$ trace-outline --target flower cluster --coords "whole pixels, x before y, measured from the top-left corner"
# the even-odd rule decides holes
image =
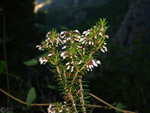
[[[49,105],[48,112],[49,113],[63,113],[61,112],[70,113],[76,113],[82,110],[85,113],[86,111],[86,104],[89,102],[85,100],[88,99],[87,96],[83,90],[82,81],[82,77],[85,73],[87,71],[91,71],[96,67],[101,64],[100,59],[99,61],[96,57],[99,50],[103,52],[103,53],[107,52],[106,42],[105,38],[106,40],[109,36],[104,34],[107,29],[105,20],[100,19],[100,21],[93,27],[81,33],[77,30],[69,31],[63,31],[59,33],[57,33],[55,29],[54,31],[46,33],[46,38],[41,44],[36,46],[39,50],[44,51],[42,50],[47,50],[48,52],[47,56],[39,58],[40,64],[45,64],[49,62],[53,65],[49,65],[53,68],[55,68],[54,71],[56,74],[55,76],[59,83],[58,83],[62,89],[63,99],[68,102],[60,103],[58,103]]]
[[[61,103],[54,104],[50,104],[48,108],[47,107],[48,113],[62,113],[64,111],[68,112],[69,110],[69,109],[66,104],[66,102],[63,102],[63,104]]]
[[[93,60],[89,60],[88,64],[86,66],[87,71],[91,70],[91,72],[94,67],[98,67],[99,66],[97,65],[102,63],[98,60],[91,59]]]
[[[53,47],[59,47],[57,46],[62,44],[61,38],[60,40],[59,35],[59,34],[55,32],[49,32],[46,34],[46,37],[45,41],[43,41],[41,45],[37,45],[36,48],[38,48],[38,49],[43,51],[45,49],[51,49]]]
[[[41,58],[39,58],[40,65],[41,64],[46,64],[47,60],[48,62],[47,58],[43,57]]]
[[[54,46],[55,43],[56,47],[59,45],[62,45],[60,55],[60,56],[64,61],[67,58],[72,59],[74,56],[74,60],[75,58],[77,64],[79,65],[83,64],[83,60],[77,60],[79,56],[80,59],[81,55],[82,55],[83,58],[86,52],[85,49],[86,51],[87,46],[84,45],[94,46],[94,47],[98,46],[97,44],[101,43],[101,39],[97,37],[101,37],[103,36],[107,38],[108,38],[108,35],[103,35],[103,29],[101,28],[98,32],[97,34],[93,35],[93,32],[97,32],[92,28],[85,31],[81,34],[80,33],[78,30],[75,30],[71,32],[67,31],[62,31],[60,34],[56,33],[48,32],[46,35],[46,40],[41,44],[43,45],[37,45],[36,47],[40,49],[38,50],[43,50],[47,48],[51,48],[50,49]],[[86,70],[88,71],[92,71],[93,68],[98,66],[98,64],[101,64],[99,60],[89,60],[86,66]],[[48,62],[48,58],[50,58],[54,53],[52,52],[51,54],[50,52],[46,58],[43,57],[39,59],[41,65],[42,64],[46,64],[44,63]],[[72,73],[75,67],[72,61],[67,63],[66,64],[66,70],[70,70]],[[71,47],[74,48],[76,46],[78,49],[78,53],[76,49],[74,50],[76,51],[73,56],[71,56],[69,51],[67,50],[69,49],[71,45],[70,43],[75,44]],[[104,42],[100,49],[103,53],[107,52],[106,42]],[[80,51],[80,55],[79,53]]]

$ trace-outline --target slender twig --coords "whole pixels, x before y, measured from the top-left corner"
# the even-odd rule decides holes
[[[3,36],[4,44],[3,42],[4,53],[4,57],[6,65],[6,69],[5,67],[6,73],[7,87],[8,94],[10,92],[9,79],[8,72],[8,68],[7,57],[6,44],[6,30],[5,32],[6,28],[6,22],[4,9],[3,11],[2,9],[3,13]],[[7,103],[9,103],[10,99],[9,101],[9,96],[7,99]]]
[[[40,106],[39,109],[44,113],[48,113],[46,112],[45,112],[43,108]]]
[[[90,95],[103,103],[116,110],[124,113],[137,113],[135,112],[125,110],[121,110],[121,109],[115,107],[101,99],[91,93],[88,94]]]
[[[20,100],[13,96],[8,93],[0,88],[0,91],[7,95],[9,97],[25,105],[27,105],[27,103],[21,100]],[[53,103],[43,103],[41,104],[30,104],[30,106],[49,106],[51,104],[55,104]]]
[[[82,79],[83,78],[79,79],[80,89],[81,100],[83,113],[86,113],[85,104],[83,92]]]
[[[110,107],[110,110],[112,108],[121,112],[126,113],[137,113],[135,112],[125,110],[121,110],[109,104],[101,99],[90,93],[89,94],[98,100],[102,102]],[[20,100],[13,96],[8,93],[0,88],[0,91],[6,95],[19,102],[25,105],[27,105],[27,103],[21,100]],[[51,104],[55,104],[53,103],[42,103],[40,104],[30,104],[30,106],[49,106]],[[86,105],[86,106],[98,108],[109,108],[107,106],[93,105]]]
[[[27,88],[28,86],[25,81],[18,76],[16,76],[14,75],[3,71],[2,73],[7,74],[11,77],[16,78],[14,79],[20,80],[23,84],[24,82],[24,86],[25,84]]]

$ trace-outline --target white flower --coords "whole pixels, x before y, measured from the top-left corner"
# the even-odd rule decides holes
[[[101,50],[104,54],[105,52],[102,47]]]
[[[88,64],[86,67],[89,68]]]
[[[53,55],[52,54],[48,54],[49,57]]]
[[[78,55],[74,55],[75,59],[77,56]]]
[[[78,48],[82,48],[82,47],[77,45]]]
[[[78,36],[79,39],[82,37]]]
[[[75,38],[74,40],[77,41],[79,40]]]
[[[81,38],[79,42],[82,42],[84,39],[85,38]]]
[[[94,66],[97,67],[98,67],[97,62],[96,64],[95,60],[92,60]]]
[[[80,62],[78,64],[80,65],[83,61],[81,59]]]
[[[37,45],[36,48],[38,48],[38,49],[43,51],[44,50],[41,45]]]
[[[63,110],[60,110],[59,113],[62,113]]]
[[[92,45],[94,45],[94,42],[92,42]]]
[[[107,40],[109,37],[107,34],[106,36]]]
[[[63,40],[63,44],[67,42],[67,40]]]
[[[64,34],[64,31],[63,31],[59,34],[62,35]]]
[[[107,47],[105,46],[103,46],[104,49],[107,53]]]
[[[66,59],[67,55],[61,57],[64,59]]]
[[[71,38],[69,37],[65,40],[69,41]]]
[[[48,38],[51,32],[48,32],[46,35],[47,39]]]
[[[68,61],[66,64],[66,66],[70,64]]]
[[[47,107],[48,113],[56,113],[56,109],[55,109],[52,107],[56,105],[50,104],[48,108]]]
[[[100,31],[99,35],[102,36],[102,33]]]
[[[39,58],[40,65],[41,64],[45,64],[47,61],[47,59],[43,57],[41,58]]]
[[[66,49],[67,46],[63,46],[62,49]]]
[[[96,63],[98,64],[102,64],[101,63],[98,59]]]
[[[84,41],[81,43],[84,44],[86,42]]]
[[[68,66],[67,69],[68,71],[70,68],[70,66]]]
[[[73,72],[74,67],[72,65],[71,72]]]
[[[77,30],[75,30],[76,33],[81,33]]]
[[[63,57],[66,53],[66,51],[62,52],[60,56]]]
[[[91,41],[89,41],[89,45],[91,45]]]

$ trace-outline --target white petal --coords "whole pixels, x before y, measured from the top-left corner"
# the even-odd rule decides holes
[[[89,65],[85,66],[88,68],[89,68]]]
[[[77,33],[79,33],[79,31],[77,30],[74,31]]]
[[[84,41],[81,43],[84,44],[86,42]]]
[[[65,40],[69,41],[71,38],[69,37]]]
[[[106,52],[101,48],[101,50],[104,54]]]
[[[97,67],[98,67],[97,63],[93,60],[92,61],[94,66]]]
[[[49,57],[53,55],[52,54],[48,54]]]
[[[82,47],[77,45],[78,48],[82,48]]]
[[[67,46],[63,46],[62,49],[66,49]]]
[[[78,64],[80,65],[83,61],[81,59],[80,62]]]
[[[100,31],[99,35],[102,36],[102,33]]]
[[[101,63],[98,59],[96,63],[98,64],[102,64]]]
[[[64,54],[64,52],[62,52],[60,56],[62,57]]]
[[[86,34],[88,32],[86,31],[85,31],[81,34]]]
[[[65,64],[67,65],[71,64],[69,63],[69,62]]]
[[[82,42],[84,39],[85,38],[81,38],[79,42]]]
[[[89,45],[91,45],[91,41],[90,40]]]
[[[70,66],[68,66],[67,69],[68,71],[70,68]]]
[[[63,31],[59,34],[62,35],[64,34],[64,31]]]
[[[74,68],[72,65],[71,72],[73,72],[73,68]]]
[[[78,36],[79,39],[82,37]]]

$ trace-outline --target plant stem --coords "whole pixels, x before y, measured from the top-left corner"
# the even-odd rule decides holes
[[[4,57],[6,65],[6,69],[5,67],[6,73],[6,78],[7,84],[7,88],[8,94],[10,91],[9,80],[8,71],[8,67],[7,58],[6,45],[6,30],[5,32],[6,28],[6,24],[5,19],[6,21],[5,16],[4,10],[2,10],[3,12],[3,38],[4,44],[3,42],[4,53]],[[10,101],[8,96],[7,99],[7,104],[9,104],[9,100]]]
[[[80,80],[79,78],[80,89],[80,93],[81,97],[80,101],[82,102],[82,107],[83,113],[86,113],[85,103],[84,99],[83,90],[82,81],[82,77]]]

